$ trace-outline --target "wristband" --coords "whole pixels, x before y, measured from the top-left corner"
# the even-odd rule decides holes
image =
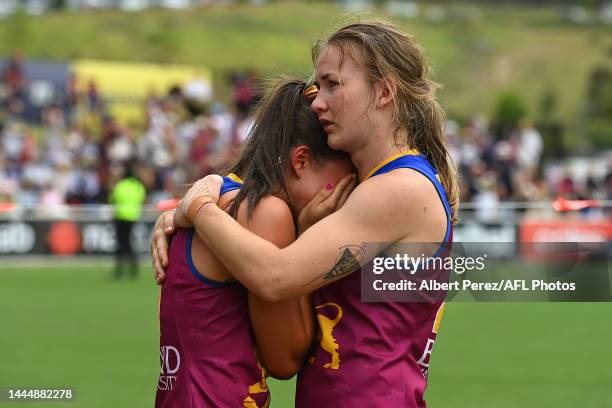
[[[201,209],[208,204],[214,204],[214,203],[209,196],[203,195],[205,196],[200,196],[193,200],[188,209],[186,213],[186,217],[193,225],[196,222],[197,216]]]

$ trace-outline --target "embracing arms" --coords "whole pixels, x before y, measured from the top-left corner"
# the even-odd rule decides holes
[[[265,366],[273,376],[284,379],[291,378],[301,368],[305,356],[313,341],[314,335],[314,318],[311,304],[308,295],[299,298],[278,302],[268,302],[249,291],[249,312],[259,351]],[[295,230],[291,213],[286,204],[276,197],[269,197],[263,199],[255,208],[250,219],[246,218],[246,211],[243,207],[238,215],[238,221],[250,231],[279,248],[285,247],[295,240]]]
[[[427,229],[428,222],[439,225],[437,217],[444,216],[439,198],[431,183],[423,176],[413,170],[402,169],[378,176],[358,186],[339,210],[311,227],[292,244],[282,250],[242,227],[215,205],[207,205],[201,208],[194,220],[197,233],[241,282],[253,292],[266,300],[277,301],[303,295],[355,271],[359,266],[365,264],[376,254],[363,247],[363,243],[392,243],[400,240],[430,242],[436,242],[443,233],[436,232],[435,238],[430,238],[416,227]]]

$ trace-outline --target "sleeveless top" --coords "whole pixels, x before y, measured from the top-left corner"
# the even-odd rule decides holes
[[[426,388],[429,360],[445,306],[444,297],[436,297],[423,302],[390,302],[366,303],[361,301],[361,278],[358,270],[347,277],[320,288],[311,294],[319,326],[320,337],[315,345],[312,357],[307,361],[299,374],[297,386],[296,407],[302,408],[321,407],[337,408],[362,406],[373,407],[425,407],[424,394]],[[365,179],[401,168],[414,169],[428,178],[435,187],[444,206],[447,217],[447,229],[441,249],[449,246],[452,241],[451,209],[436,171],[424,156],[417,151],[413,150],[389,158],[377,166]]]
[[[156,408],[168,407],[185,408],[214,407],[236,407],[259,408],[269,406],[270,396],[264,372],[256,357],[256,348],[249,315],[247,289],[237,282],[221,282],[209,279],[198,272],[192,260],[191,247],[194,229],[179,229],[173,238],[169,251],[169,263],[161,293],[160,306],[160,357],[161,367],[155,404]],[[225,178],[221,195],[241,187],[241,179],[231,174]]]

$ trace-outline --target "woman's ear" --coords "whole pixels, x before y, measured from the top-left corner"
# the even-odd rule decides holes
[[[384,80],[378,80],[375,85],[375,90],[377,98],[377,107],[382,108],[393,102],[395,98],[397,87],[394,81],[390,80],[382,81]]]
[[[312,160],[313,156],[310,148],[304,145],[301,145],[293,149],[293,150],[290,154],[290,160],[291,168],[296,177],[300,178],[304,176],[306,171],[312,164]]]

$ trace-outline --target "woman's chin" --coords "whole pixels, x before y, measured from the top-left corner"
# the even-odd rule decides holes
[[[327,142],[327,143],[330,148],[334,150],[341,150],[344,145],[342,142],[342,138],[334,134],[328,135]]]

